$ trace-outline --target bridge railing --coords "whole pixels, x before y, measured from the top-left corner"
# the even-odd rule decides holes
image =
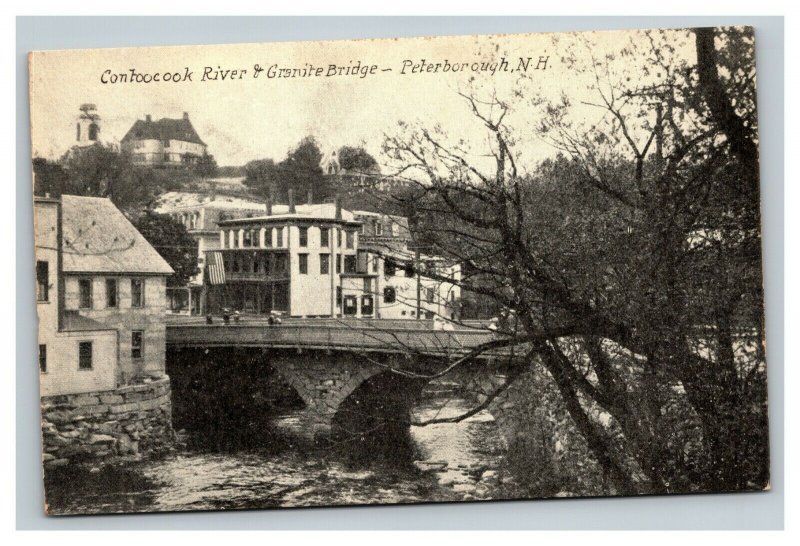
[[[240,323],[235,325],[208,325],[204,324],[170,325],[167,329],[167,344],[177,346],[264,346],[290,348],[321,348],[397,352],[417,352],[427,354],[463,354],[497,337],[491,332],[463,330],[453,331],[401,328],[397,329],[359,328],[344,326],[329,326],[323,327],[305,324],[268,326],[261,324]]]

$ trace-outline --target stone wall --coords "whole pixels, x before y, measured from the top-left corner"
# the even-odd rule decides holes
[[[170,449],[174,439],[171,402],[170,382],[168,377],[150,382],[122,387],[112,390],[69,395],[46,396],[41,398],[43,445],[43,464],[47,467],[76,463],[98,464],[123,460],[132,460],[157,454]]]

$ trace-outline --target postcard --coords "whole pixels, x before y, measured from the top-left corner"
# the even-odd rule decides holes
[[[29,59],[43,476],[49,515],[186,511],[764,491],[770,486],[754,28],[724,27],[31,52]]]

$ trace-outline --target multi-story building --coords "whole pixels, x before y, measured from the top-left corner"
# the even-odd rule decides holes
[[[206,306],[204,288],[205,261],[207,252],[220,249],[220,243],[218,222],[234,218],[246,218],[265,215],[265,204],[241,198],[221,195],[209,195],[181,192],[169,192],[160,197],[156,212],[169,215],[184,224],[190,235],[198,242],[198,262],[199,272],[191,278],[187,287],[171,287],[167,289],[168,312],[175,314],[205,314]]]
[[[436,271],[438,277],[459,278],[458,266],[444,264],[442,259],[407,251],[410,239],[407,223],[403,218],[372,213],[343,210],[338,202],[295,206],[290,200],[290,205],[270,207],[266,215],[219,221],[219,251],[207,251],[206,263],[212,267],[221,267],[225,272],[207,276],[209,311],[216,312],[225,308],[260,314],[279,311],[295,316],[342,316],[384,318],[456,318],[460,291],[454,284],[426,277],[423,270]]]
[[[459,265],[449,263],[441,257],[425,254],[415,246],[406,217],[363,211],[354,211],[355,219],[361,224],[360,235],[361,248],[380,256],[381,285],[381,318],[403,319],[408,318],[423,318],[430,319],[436,317],[452,320],[459,319],[461,290],[458,284],[461,274]],[[453,280],[448,282],[442,279]]]
[[[153,122],[151,115],[146,115],[145,120],[137,120],[122,139],[121,144],[122,150],[130,153],[134,163],[141,165],[147,165],[157,167],[185,167],[195,162],[198,158],[206,153],[207,147],[194,128],[186,111],[181,119],[163,118]]]
[[[35,202],[35,229],[39,357],[42,396],[108,390],[164,375],[165,329],[165,278],[173,272],[170,267],[109,199],[64,195],[59,199],[37,198]]]

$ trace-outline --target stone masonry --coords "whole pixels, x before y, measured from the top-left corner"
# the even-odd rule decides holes
[[[171,398],[169,377],[146,383],[122,387],[113,390],[67,395],[41,397],[43,442],[43,462],[46,468],[75,463],[100,464],[122,460],[139,459],[171,449],[174,438],[171,420]]]
[[[300,356],[282,356],[270,358],[269,363],[297,392],[306,405],[304,412],[305,422],[301,428],[304,434],[311,438],[330,433],[333,419],[341,403],[357,388],[370,377],[385,370],[376,364],[358,361],[352,354],[340,353],[327,354],[323,352],[307,351]]]

